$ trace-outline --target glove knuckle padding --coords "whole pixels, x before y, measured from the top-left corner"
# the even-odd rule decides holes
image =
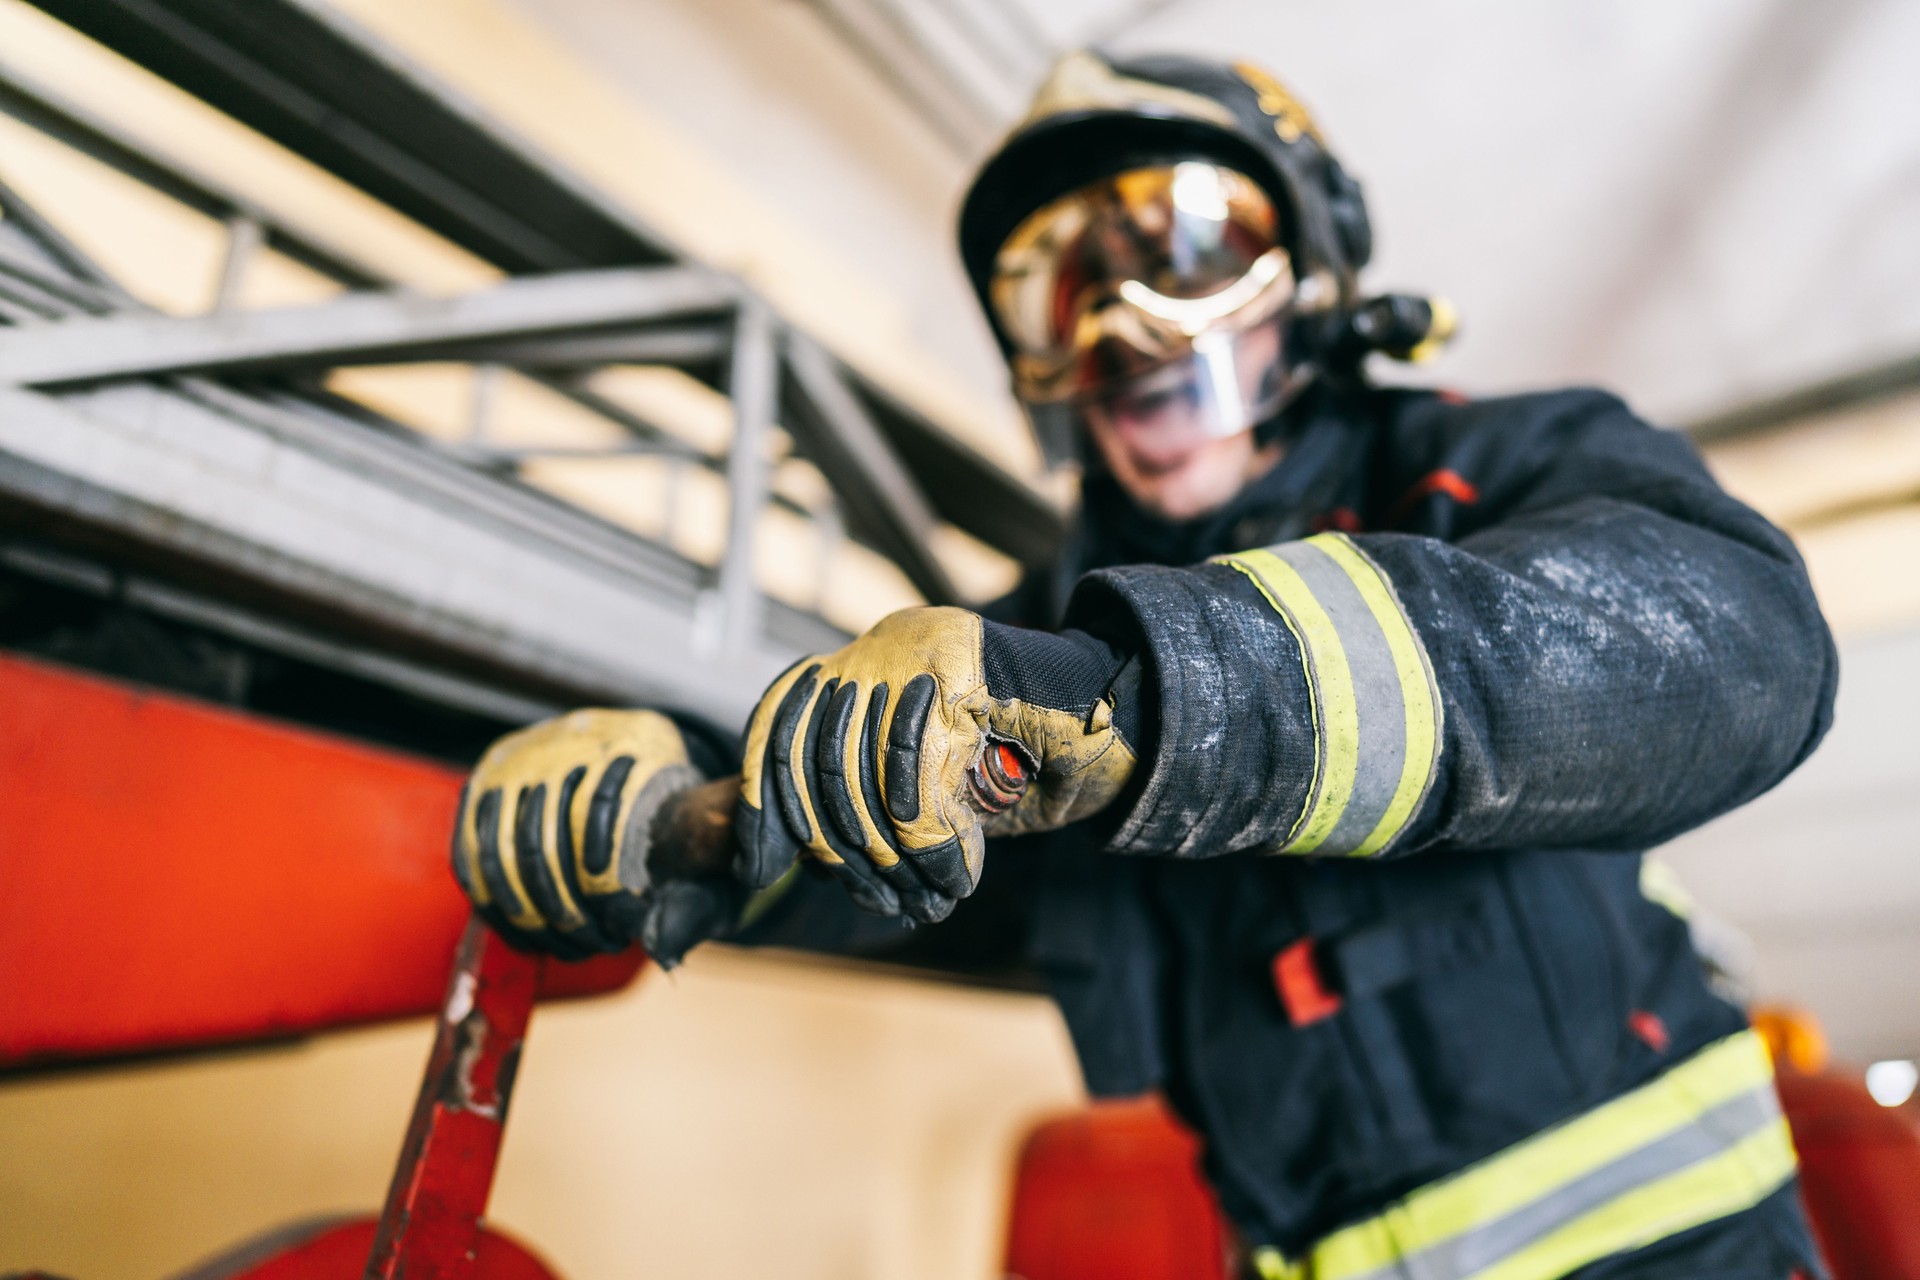
[[[966,835],[978,826],[966,801],[966,774],[985,741],[978,717],[960,705],[982,689],[979,617],[960,609],[933,607],[897,611],[837,652],[804,661],[769,688],[751,720],[743,785],[743,832],[755,841],[756,883],[778,873],[766,853],[781,835],[836,871],[864,901],[934,919],[952,908],[949,898],[970,892],[978,859],[965,856]],[[778,807],[778,821],[769,821],[768,809]]]
[[[783,698],[772,719],[766,753],[766,767],[770,772],[781,815],[793,840],[804,846],[813,840],[813,826],[802,795],[803,781],[799,776],[797,765],[803,749],[800,740],[808,724],[807,710],[818,685],[818,665],[808,670]]]
[[[601,927],[607,902],[646,891],[646,826],[667,796],[699,781],[676,726],[656,712],[588,709],[537,724],[500,739],[484,754],[468,785],[472,803],[462,802],[457,847],[473,849],[472,866],[461,878],[471,897],[518,931],[542,934],[549,949],[579,953],[617,946]]]
[[[789,866],[801,846],[790,829],[791,816],[784,812],[787,784],[775,753],[776,725],[790,735],[798,704],[807,694],[802,682],[811,681],[819,670],[818,659],[807,658],[793,664],[768,687],[750,720],[744,751],[741,788],[735,816],[736,876],[751,887],[764,888],[775,882]]]
[[[853,807],[854,801],[846,780],[846,732],[860,688],[854,682],[828,678],[818,690],[802,733],[798,774],[802,804],[809,810],[813,835],[807,848],[845,882],[861,907],[882,914],[898,914],[900,900],[869,857],[867,835]]]
[[[451,845],[451,862],[454,875],[462,890],[476,906],[488,905],[489,896],[479,877],[478,855],[472,828],[472,808],[476,794],[471,775],[463,785],[457,804],[455,825]]]
[[[514,881],[501,847],[504,801],[501,787],[480,788],[473,819],[479,876],[486,890],[486,905],[503,919],[519,925],[529,916],[529,910]]]
[[[879,860],[882,853],[890,857],[858,806],[853,782],[862,774],[861,761],[856,757],[857,739],[852,732],[862,689],[851,682],[840,685],[829,699],[822,700],[814,771],[810,778],[819,780],[819,798],[838,843]]]

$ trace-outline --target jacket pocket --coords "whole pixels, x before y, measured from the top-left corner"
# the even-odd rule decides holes
[[[1536,852],[1512,855],[1502,866],[1502,877],[1514,911],[1517,931],[1538,978],[1548,1033],[1581,1101],[1599,1101],[1617,1075],[1631,1014],[1622,941],[1582,861],[1599,855]]]
[[[1418,1175],[1423,1164],[1448,1169],[1499,1149],[1581,1109],[1587,1098],[1588,1074],[1562,1024],[1566,1017],[1553,991],[1560,963],[1547,950],[1587,942],[1552,938],[1550,922],[1529,918],[1530,898],[1508,883],[1506,854],[1450,858],[1445,867],[1374,867],[1377,914],[1326,937],[1319,945],[1334,983],[1343,994],[1341,1038],[1382,1122],[1370,1161],[1382,1176]]]

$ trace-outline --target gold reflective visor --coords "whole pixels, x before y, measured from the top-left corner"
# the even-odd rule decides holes
[[[1280,220],[1268,195],[1247,176],[1206,162],[1185,162],[1130,170],[1072,192],[1044,206],[1021,223],[997,254],[988,296],[1003,330],[1014,347],[1016,390],[1032,404],[1077,398],[1192,354],[1197,339],[1235,334],[1274,317],[1295,297],[1296,285],[1289,256],[1279,245]]]

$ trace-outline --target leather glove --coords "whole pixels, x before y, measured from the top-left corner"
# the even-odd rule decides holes
[[[736,828],[743,882],[769,885],[803,849],[841,878],[859,905],[874,912],[938,921],[975,888],[980,875],[985,837],[1056,828],[1098,812],[1120,794],[1134,769],[1139,728],[1138,666],[1085,632],[1053,634],[994,624],[960,608],[924,607],[895,612],[836,653],[802,660],[766,691],[749,725]]]
[[[637,940],[655,961],[670,968],[693,944],[731,929],[748,897],[727,866],[691,869],[656,855],[650,832],[668,802],[703,781],[674,722],[657,712],[587,709],[540,723],[500,738],[483,756],[463,791],[453,845],[455,876],[480,913],[511,942],[571,959],[621,950]]]

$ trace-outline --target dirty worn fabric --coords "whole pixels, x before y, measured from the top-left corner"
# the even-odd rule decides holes
[[[1797,555],[1781,533],[1718,489],[1682,438],[1644,426],[1613,396],[1579,391],[1457,405],[1410,393],[1379,394],[1380,436],[1362,465],[1378,475],[1374,500],[1356,494],[1350,533],[1280,543],[1340,629],[1357,680],[1366,657],[1346,634],[1333,588],[1356,594],[1321,548],[1351,547],[1377,570],[1425,653],[1437,689],[1442,748],[1423,803],[1382,853],[1546,845],[1633,848],[1664,840],[1754,797],[1803,759],[1823,731],[1833,663],[1828,640]],[[1119,851],[1197,857],[1282,846],[1308,804],[1317,736],[1301,639],[1236,560],[1190,567],[1130,566],[1100,570],[1081,584],[1068,608],[1069,625],[1129,629],[1151,654],[1162,728],[1141,794],[1111,843]],[[1370,711],[1391,720],[1400,708],[1360,696],[1358,735],[1367,749]]]
[[[1424,391],[1326,388],[1292,410],[1286,459],[1222,511],[1189,526],[1163,526],[1140,513],[1095,470],[1066,564],[1028,580],[991,615],[1030,626],[1072,625],[1145,659],[1155,718],[1130,793],[1102,818],[1041,837],[990,843],[981,887],[941,926],[912,933],[859,915],[827,885],[806,884],[761,921],[747,940],[855,951],[982,973],[1021,963],[1039,970],[1065,1014],[1090,1090],[1105,1095],[1160,1089],[1203,1138],[1205,1171],[1244,1238],[1293,1253],[1411,1193],[1627,1093],[1746,1024],[1706,983],[1684,919],[1642,892],[1638,852],[1740,804],[1785,777],[1826,731],[1836,676],[1835,654],[1798,559],[1784,536],[1717,488],[1685,440],[1642,424],[1613,396],[1584,390],[1469,402]],[[1705,1274],[1732,1256],[1822,1273],[1791,1190],[1659,1244],[1649,1274]],[[1280,978],[1283,956],[1322,1000],[1309,1010]],[[1601,1263],[1594,1276],[1642,1272]]]

